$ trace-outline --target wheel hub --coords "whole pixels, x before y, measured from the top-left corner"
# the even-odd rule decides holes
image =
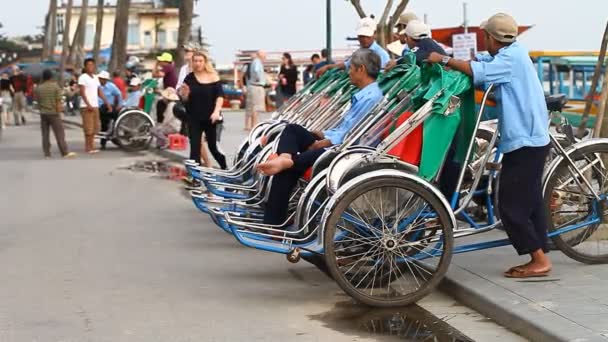
[[[394,238],[390,237],[392,238],[385,238],[383,244],[385,249],[391,251],[397,248],[398,243],[397,242]]]

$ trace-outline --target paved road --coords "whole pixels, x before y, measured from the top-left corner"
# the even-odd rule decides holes
[[[35,122],[28,126],[8,129],[0,141],[0,268],[2,272],[0,291],[0,341],[325,341],[372,341],[376,338],[328,319],[337,308],[342,309],[351,302],[337,286],[314,268],[303,263],[290,265],[280,256],[241,247],[230,237],[215,227],[186,200],[175,182],[119,169],[138,160],[158,158],[151,155],[128,155],[114,149],[92,157],[83,154],[81,134],[77,129],[68,129],[68,143],[79,155],[75,160],[43,160],[37,126]],[[461,324],[469,336],[516,338],[467,308],[463,308],[447,297],[435,296],[428,299],[430,310]]]

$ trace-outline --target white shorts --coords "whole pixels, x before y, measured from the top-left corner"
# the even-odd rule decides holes
[[[255,112],[266,112],[266,103],[265,101],[266,97],[266,93],[264,87],[260,86],[247,86],[246,109],[246,113],[249,115]]]

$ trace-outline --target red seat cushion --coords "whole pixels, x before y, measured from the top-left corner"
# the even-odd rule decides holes
[[[423,125],[418,125],[410,134],[405,137],[394,147],[388,152],[388,154],[396,157],[403,161],[413,165],[419,166],[421,158],[423,135]],[[413,113],[408,111],[401,114],[398,118],[395,124],[395,128],[397,128],[407,120]]]
[[[304,180],[309,181],[312,179],[312,167],[309,167],[305,172],[302,177]]]

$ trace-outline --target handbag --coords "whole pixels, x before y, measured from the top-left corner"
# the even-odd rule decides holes
[[[224,116],[222,112],[220,110],[220,119],[215,123],[216,127],[216,138],[217,142],[220,142],[221,140],[221,136],[222,132],[224,129],[223,125],[224,123]]]
[[[186,121],[187,117],[187,112],[184,103],[180,101],[179,101],[177,102],[176,102],[173,108],[173,113],[176,118],[183,122]]]

